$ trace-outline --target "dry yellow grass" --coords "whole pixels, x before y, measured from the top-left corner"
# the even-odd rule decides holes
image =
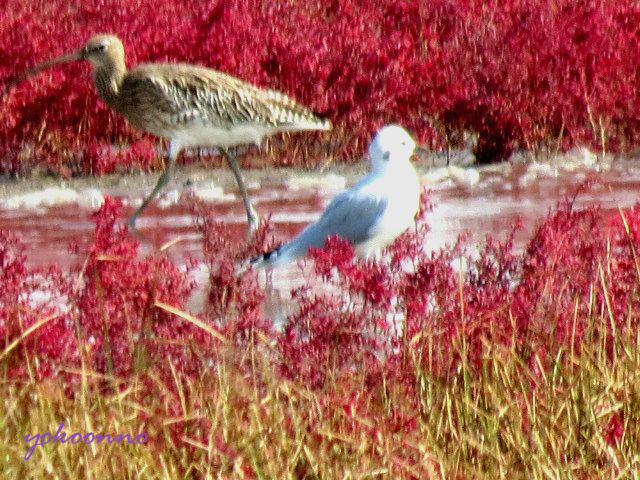
[[[618,337],[613,352],[606,352],[603,341],[596,338],[585,341],[580,355],[562,349],[550,364],[535,361],[529,366],[516,351],[488,345],[480,375],[463,361],[458,371],[447,378],[435,378],[417,370],[418,396],[394,380],[378,391],[368,391],[358,373],[337,372],[331,384],[319,391],[280,378],[273,370],[268,349],[239,352],[230,347],[222,362],[196,382],[174,371],[172,386],[164,383],[152,368],[129,379],[110,378],[87,371],[77,371],[81,386],[73,398],[64,392],[64,386],[54,381],[4,382],[0,387],[2,406],[0,413],[0,470],[5,478],[107,479],[250,478],[278,479],[453,478],[567,479],[600,478],[615,479],[640,478],[640,353],[637,334]],[[148,443],[50,444],[36,447],[30,460],[23,459],[31,445],[24,440],[27,434],[54,432],[64,420],[64,431],[139,435],[143,431],[149,435]],[[622,419],[624,431],[616,441],[607,441],[607,428],[614,417]],[[391,428],[394,418],[415,418],[417,429]],[[237,368],[239,355],[252,362],[251,374]],[[340,399],[359,398],[357,409],[349,410]],[[416,350],[408,361],[418,368],[421,352]],[[458,343],[459,353],[464,354],[464,342]]]

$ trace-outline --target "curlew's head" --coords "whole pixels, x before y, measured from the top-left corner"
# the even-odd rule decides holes
[[[91,38],[79,52],[80,59],[88,60],[96,67],[103,67],[110,68],[117,64],[124,63],[125,52],[122,42],[117,36],[109,34],[100,34]]]
[[[379,130],[370,145],[369,152],[374,169],[384,168],[388,165],[401,161],[408,161],[411,157],[416,147],[416,143],[407,131],[403,128],[397,125],[387,125]]]
[[[121,41],[117,36],[109,34],[99,34],[94,36],[81,48],[67,53],[60,56],[41,63],[25,71],[14,79],[11,83],[14,85],[28,77],[36,74],[44,70],[60,64],[68,63],[81,60],[86,60],[91,62],[95,68],[103,68],[108,70],[121,69],[125,69],[124,62],[125,54],[123,45]]]

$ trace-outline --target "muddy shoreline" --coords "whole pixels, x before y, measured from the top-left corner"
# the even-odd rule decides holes
[[[4,197],[52,187],[71,188],[77,190],[94,188],[107,193],[117,194],[121,191],[141,190],[141,194],[154,186],[160,174],[160,171],[148,172],[135,172],[117,173],[98,176],[77,176],[69,179],[36,170],[33,174],[15,178],[5,175],[0,177],[0,197]],[[242,169],[244,179],[249,189],[276,184],[289,180],[304,177],[310,181],[317,180],[320,184],[321,180],[331,174],[344,177],[347,183],[351,183],[368,172],[369,166],[368,161],[362,160],[354,163],[334,163],[326,167],[314,170],[297,167],[282,167]],[[171,184],[168,188],[181,189],[194,185],[212,181],[226,191],[236,191],[236,182],[229,168],[208,168],[198,164],[178,165],[175,169]],[[418,172],[422,174],[434,168],[446,166],[446,156],[442,153],[423,154],[413,162]],[[452,152],[449,165],[465,167],[473,164],[473,156],[469,151]]]

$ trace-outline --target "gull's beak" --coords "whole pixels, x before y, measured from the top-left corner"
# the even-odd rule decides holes
[[[9,82],[9,88],[13,87],[27,78],[39,73],[44,70],[60,64],[73,62],[84,58],[83,51],[84,50],[81,49],[73,51],[60,56],[43,62],[33,67],[26,70],[12,78]]]

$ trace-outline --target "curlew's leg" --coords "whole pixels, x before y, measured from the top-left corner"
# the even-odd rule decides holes
[[[233,172],[242,196],[243,201],[247,215],[248,224],[247,229],[247,237],[250,238],[257,228],[259,223],[259,216],[251,203],[244,184],[237,161],[231,153],[225,149],[221,150]]]
[[[144,200],[142,204],[134,213],[129,220],[128,224],[132,231],[137,232],[135,224],[137,219],[158,194],[166,185],[170,179],[173,167],[181,149],[181,145],[179,143],[172,140],[169,146],[169,153],[167,162],[164,170],[152,191]]]

